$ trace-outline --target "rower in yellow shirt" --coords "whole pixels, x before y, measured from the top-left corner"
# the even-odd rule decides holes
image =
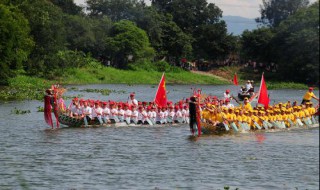
[[[313,92],[313,88],[311,87],[308,88],[310,89],[306,92],[304,96],[301,104],[305,104],[306,102],[310,102],[312,98],[316,99],[318,101],[320,100],[315,96]]]
[[[246,98],[248,97],[244,98],[244,105],[242,106],[243,108],[243,110],[248,111],[252,110],[252,107],[250,103],[249,102],[248,98]]]

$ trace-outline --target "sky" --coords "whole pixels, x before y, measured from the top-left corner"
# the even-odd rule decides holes
[[[262,0],[207,0],[208,3],[213,3],[217,5],[223,12],[223,16],[239,16],[247,18],[256,18],[260,16],[260,11],[259,13],[260,6],[258,5],[262,4]],[[84,4],[85,0],[73,0],[78,4]],[[310,2],[314,2],[317,0],[310,0]]]

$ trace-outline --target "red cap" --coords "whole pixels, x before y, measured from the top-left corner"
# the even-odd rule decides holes
[[[130,94],[131,97],[136,95],[133,93]]]
[[[228,89],[227,88],[226,93],[229,93],[231,91]]]
[[[309,87],[309,90],[313,90],[314,88],[313,87]]]
[[[103,102],[103,105],[107,105],[107,102]]]
[[[151,108],[151,106],[149,106],[148,105],[147,110],[150,110]]]
[[[230,102],[230,100],[228,98],[224,101],[226,102]]]

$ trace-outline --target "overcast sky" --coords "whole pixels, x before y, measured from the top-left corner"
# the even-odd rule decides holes
[[[259,5],[261,4],[262,0],[207,0],[208,3],[213,3],[217,5],[223,12],[223,16],[239,16],[247,18],[255,18],[260,16],[259,9]],[[73,0],[78,4],[84,4],[85,0]],[[310,2],[314,2],[317,0],[310,0]]]

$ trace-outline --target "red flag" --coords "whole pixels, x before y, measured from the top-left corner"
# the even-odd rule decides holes
[[[164,72],[163,74],[159,84],[154,101],[157,106],[159,106],[163,107],[167,105],[167,99],[166,92],[165,79]]]
[[[238,86],[238,83],[237,74],[235,73],[233,80],[234,85]]]
[[[263,104],[265,107],[266,110],[268,108],[269,100],[270,102],[268,95],[267,87],[264,79],[264,74],[262,74],[262,77],[260,86],[259,95],[258,102],[259,104]]]

